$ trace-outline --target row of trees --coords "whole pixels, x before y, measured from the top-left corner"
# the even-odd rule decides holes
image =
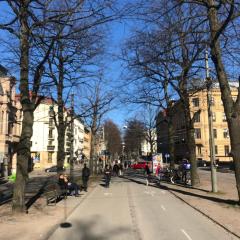
[[[174,164],[174,147],[172,118],[173,114],[172,109],[173,99],[180,101],[184,109],[187,139],[186,143],[188,148],[189,156],[192,165],[191,176],[193,186],[198,183],[198,178],[196,162],[194,131],[194,114],[190,110],[189,96],[197,91],[206,87],[205,81],[200,80],[205,78],[204,65],[204,60],[205,50],[210,50],[213,67],[211,74],[218,81],[221,92],[222,100],[226,116],[229,129],[231,144],[231,154],[233,158],[235,166],[235,173],[238,193],[240,199],[240,90],[236,102],[232,98],[230,85],[231,81],[236,81],[231,66],[234,64],[239,65],[239,31],[240,2],[235,0],[225,1],[218,0],[170,1],[163,0],[147,2],[139,0],[135,2],[136,11],[134,13],[135,18],[140,22],[139,26],[127,41],[123,50],[123,57],[128,68],[127,83],[132,85],[128,87],[132,92],[130,102],[156,106],[160,109],[167,109],[167,116],[171,163],[172,167]]]
[[[59,170],[62,169],[65,157],[64,141],[66,128],[70,124],[64,112],[69,103],[69,97],[74,89],[75,94],[75,98],[81,98],[77,105],[76,111],[76,115],[86,118],[93,133],[93,145],[95,140],[94,135],[99,127],[98,123],[109,108],[114,96],[109,93],[103,93],[102,83],[99,72],[101,67],[100,55],[102,59],[104,52],[106,29],[105,24],[121,16],[121,11],[115,12],[113,6],[114,1],[94,0],[69,0],[65,1],[59,0],[46,0],[41,1],[35,0],[19,0],[15,1],[5,0],[0,2],[3,16],[0,19],[0,30],[4,33],[1,40],[8,53],[5,60],[14,68],[19,76],[19,83],[20,99],[23,113],[22,126],[22,130],[19,143],[17,147],[17,173],[13,196],[13,202],[12,206],[14,212],[25,212],[25,188],[28,177],[28,160],[30,156],[31,139],[32,135],[34,118],[34,111],[40,102],[43,96],[51,94],[56,101],[59,109],[54,114],[54,118],[58,133],[58,144],[57,165]],[[94,153],[90,153],[92,158]]]

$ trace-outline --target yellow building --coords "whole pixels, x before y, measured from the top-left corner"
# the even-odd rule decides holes
[[[189,96],[190,100],[190,105],[192,117],[195,112],[194,124],[195,134],[196,151],[196,155],[197,159],[200,159],[210,161],[209,138],[208,113],[207,106],[207,90],[203,90]],[[233,159],[228,155],[231,151],[230,146],[230,141],[228,128],[226,119],[221,98],[221,93],[219,87],[216,86],[211,89],[212,97],[213,127],[214,135],[216,160],[223,161],[229,161]],[[186,132],[184,115],[184,111],[180,103],[176,102],[174,106],[174,112],[175,112],[173,121],[174,125],[174,130],[175,152],[176,160],[179,160],[184,157],[188,157],[188,154],[186,146]],[[168,138],[166,129],[167,125],[164,121],[164,114],[162,113],[158,115],[158,152],[163,152],[164,156],[168,151]],[[237,87],[233,86],[231,87],[233,99],[236,99],[237,93]],[[161,129],[163,130],[161,134]]]

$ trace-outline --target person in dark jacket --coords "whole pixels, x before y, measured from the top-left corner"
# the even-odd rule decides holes
[[[109,187],[110,182],[111,178],[111,171],[112,173],[111,168],[109,165],[106,165],[104,170],[105,180],[105,186],[108,187]]]
[[[58,183],[61,189],[66,190],[68,190],[70,193],[74,192],[74,194],[76,197],[79,196],[79,191],[80,191],[79,187],[76,183],[72,182],[69,181],[67,175],[61,174],[59,176]]]
[[[116,161],[113,167],[113,174],[114,176],[118,176],[119,172],[119,167]]]
[[[88,192],[87,191],[88,185],[88,182],[90,174],[90,170],[87,166],[85,162],[84,167],[82,170],[82,177],[83,187],[84,191]]]
[[[145,169],[145,174],[147,175],[146,178],[146,184],[148,187],[150,179],[151,175],[151,174],[148,164],[146,164]]]

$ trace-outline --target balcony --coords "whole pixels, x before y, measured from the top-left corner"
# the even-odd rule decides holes
[[[50,135],[49,134],[48,139],[55,139],[54,136],[55,135]]]
[[[54,129],[55,127],[55,126],[53,122],[49,122],[49,127],[50,129]]]
[[[47,151],[54,151],[55,147],[56,146],[48,145],[47,147]]]

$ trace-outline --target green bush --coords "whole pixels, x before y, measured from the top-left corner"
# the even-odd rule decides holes
[[[8,177],[9,181],[14,182],[16,181],[16,173],[14,173]]]

